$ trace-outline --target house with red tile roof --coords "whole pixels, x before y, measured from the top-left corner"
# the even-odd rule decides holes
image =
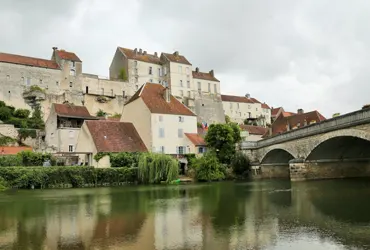
[[[277,108],[271,108],[271,123],[272,123],[276,120],[279,115],[282,115],[286,117],[296,114],[292,112],[287,112],[281,107]]]
[[[257,141],[262,139],[263,135],[264,135],[267,133],[268,129],[265,127],[258,126],[248,125],[241,124],[240,127],[242,132],[241,133],[242,136],[241,136],[244,141]]]
[[[268,132],[262,137],[266,138],[265,137],[273,136],[284,133],[288,131],[300,128],[326,120],[326,119],[322,114],[315,110],[316,111],[305,112],[301,109],[299,109],[296,115],[289,112],[286,113],[288,114],[284,114],[285,112],[280,113],[280,114],[272,124]]]
[[[127,152],[146,152],[148,151],[140,136],[132,123],[103,120],[85,120],[78,137],[76,149],[77,152],[92,152],[92,156],[102,152],[110,153]],[[109,157],[107,157],[96,162],[94,159],[92,162],[93,166],[98,167],[110,167]],[[89,159],[82,159],[82,162],[87,162]]]
[[[85,120],[97,120],[98,118],[91,115],[85,106],[78,106],[70,104],[59,104],[53,103],[47,120],[45,124],[45,134],[46,132],[45,140],[47,144],[51,149],[52,151],[59,152],[75,152],[78,135],[83,124]]]
[[[249,125],[261,126],[265,127],[271,123],[271,110],[269,106],[265,103],[261,103],[260,101],[255,98],[250,97],[247,93],[245,96],[221,95],[225,116],[228,116],[232,122],[235,122],[239,124],[243,124],[247,121]]]
[[[206,151],[206,144],[204,138],[201,134],[193,133],[185,133],[185,135],[189,141],[189,145],[188,146],[189,148],[188,153],[201,154],[205,153]]]
[[[141,87],[127,103],[123,110],[121,121],[133,123],[144,143],[149,151],[175,155],[181,155],[189,152],[190,143],[185,134],[197,134],[197,117],[193,112],[173,96],[171,94],[169,89],[154,83],[146,83]]]

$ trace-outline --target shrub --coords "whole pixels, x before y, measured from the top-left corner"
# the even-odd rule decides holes
[[[4,167],[0,169],[0,178],[1,178],[12,187],[25,188],[29,188],[33,185],[35,188],[64,187],[67,185],[74,187],[82,187],[86,185],[90,186],[111,185],[117,185],[123,183],[134,183],[137,179],[137,168],[104,168],[106,169],[87,167]]]
[[[218,159],[215,153],[211,151],[209,151],[203,155],[203,157],[198,158],[192,162],[195,170],[195,178],[199,181],[210,181],[221,180],[225,178],[225,173],[224,175],[225,170],[218,160]]]
[[[13,115],[15,116],[13,117],[22,118],[28,118],[31,112],[29,111],[31,110],[23,109],[18,109],[16,110],[15,110]]]
[[[152,184],[159,183],[162,181],[169,183],[174,180],[178,177],[179,164],[177,160],[170,156],[163,154],[145,153],[141,153],[138,162],[138,178],[140,182],[144,183],[148,183]]]
[[[43,164],[46,160],[50,160],[51,162],[55,162],[55,160],[53,156],[49,153],[44,153],[28,151],[23,151],[17,154],[18,155],[21,157],[22,163],[21,165],[24,166],[42,166]]]
[[[14,117],[11,117],[7,122],[7,123],[15,125],[14,126],[14,127],[19,128],[28,128],[28,120],[23,119]]]
[[[8,188],[8,185],[6,181],[1,177],[0,178],[0,191],[4,190]]]
[[[111,153],[110,155],[110,159],[111,167],[138,167],[138,161],[140,154],[141,153],[120,152],[122,153]]]
[[[22,157],[19,155],[7,155],[5,156],[0,156],[0,167],[15,166],[22,166]]]
[[[8,146],[9,144],[13,144],[17,142],[17,140],[7,136],[0,136],[0,146]]]
[[[0,107],[6,107],[6,103],[4,101],[0,101]]]
[[[234,174],[240,176],[244,176],[248,174],[250,170],[250,161],[248,157],[244,154],[241,152],[237,152],[233,157],[230,164],[233,170]]]
[[[11,110],[7,107],[0,107],[0,120],[3,121],[8,121],[12,115]]]
[[[106,112],[102,111],[104,110],[99,109],[96,114],[97,117],[105,117],[106,116]]]

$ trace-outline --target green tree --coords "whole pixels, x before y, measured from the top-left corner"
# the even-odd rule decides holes
[[[2,121],[6,121],[10,119],[12,115],[11,111],[8,107],[4,106],[2,107],[0,107],[0,120]]]
[[[20,118],[28,118],[31,112],[29,111],[31,110],[25,109],[17,109],[16,111],[15,109],[14,115],[15,117]]]
[[[212,149],[216,152],[218,160],[222,163],[229,164],[232,157],[235,153],[236,149],[235,148],[236,144],[241,140],[240,129],[238,125],[233,123],[228,124],[212,124],[209,128],[205,138],[206,143],[208,148]]]
[[[29,128],[38,129],[43,129],[45,128],[45,124],[43,120],[43,115],[41,109],[41,108],[38,104],[34,109],[32,115],[28,120],[28,126]]]
[[[231,163],[232,164],[230,164],[233,170],[233,173],[238,176],[244,176],[248,175],[250,168],[250,161],[248,157],[243,153],[241,152],[237,152],[232,158]]]
[[[128,79],[127,74],[125,68],[122,68],[120,71],[119,75],[119,79],[124,80],[122,81],[127,81]]]
[[[192,163],[195,170],[195,176],[198,181],[210,181],[221,180],[225,178],[224,169],[222,165],[218,160],[216,153],[212,151],[209,151],[202,156],[204,157],[196,158]]]

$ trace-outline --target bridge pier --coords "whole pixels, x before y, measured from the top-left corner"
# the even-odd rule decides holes
[[[289,162],[290,181],[302,181],[309,180],[330,179],[351,178],[358,177],[370,177],[370,160],[356,160],[358,161],[350,160],[323,160],[312,162],[306,162],[300,159],[296,159]]]

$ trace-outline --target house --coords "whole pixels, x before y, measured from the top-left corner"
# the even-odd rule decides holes
[[[257,141],[262,139],[263,135],[267,133],[268,129],[264,127],[258,126],[247,125],[241,124],[243,125],[240,125],[242,135],[242,139],[245,141]]]
[[[147,148],[132,123],[124,122],[119,122],[108,120],[86,120],[83,125],[77,141],[76,152],[91,152],[93,157],[98,153],[106,152],[107,153],[130,152],[147,152]],[[109,157],[105,157],[98,162],[93,159],[91,164],[96,167],[110,167]],[[83,162],[88,162],[87,158],[80,160]]]
[[[306,114],[302,109],[298,109],[298,110],[297,114],[293,114],[289,113],[287,114],[281,113],[276,119],[271,126],[269,130],[263,137],[273,136],[276,135],[292,130],[300,128],[326,120],[326,118],[317,111],[306,112]]]
[[[270,124],[271,118],[271,111],[270,107],[266,104],[261,102],[254,98],[251,98],[249,94],[244,95],[246,96],[221,95],[223,106],[224,111],[226,116],[230,117],[230,120],[239,124],[243,124],[247,120],[251,125],[262,126],[264,127]]]
[[[185,133],[186,136],[189,141],[189,144],[187,153],[192,154],[202,154],[206,152],[206,144],[204,138],[200,135],[196,133]]]
[[[296,114],[292,112],[287,112],[281,107],[277,108],[271,108],[271,124],[275,121],[280,114],[286,117]]]
[[[81,128],[85,120],[95,120],[99,118],[91,116],[89,112],[86,107],[82,106],[77,106],[69,104],[59,104],[53,103],[51,109],[49,116],[45,124],[45,131],[46,133],[45,140],[48,146],[55,152],[75,152],[76,145],[78,136]]]
[[[146,83],[138,90],[132,98],[128,101],[123,110],[121,121],[133,123],[144,143],[149,151],[175,155],[182,155],[188,153],[189,141],[185,135],[186,133],[197,134],[197,118],[195,114],[171,94],[169,88],[166,88],[161,85],[152,83]]]

